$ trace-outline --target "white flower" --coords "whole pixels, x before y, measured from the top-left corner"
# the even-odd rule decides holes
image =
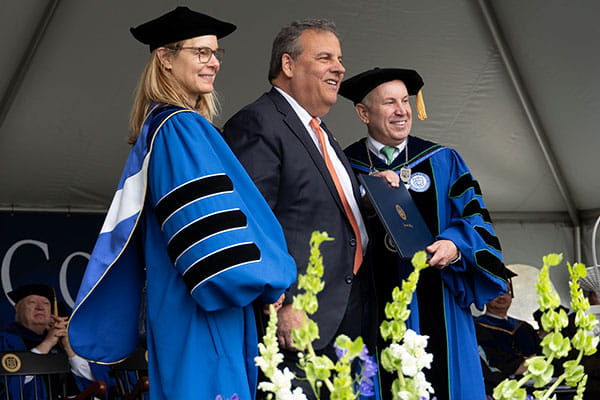
[[[261,342],[258,345],[260,356],[256,356],[254,359],[256,367],[257,365],[265,374],[268,378],[283,360],[283,355],[279,351],[277,346],[265,346]]]
[[[283,388],[275,389],[275,385],[271,383],[266,382],[262,382],[258,385],[261,390],[266,390],[270,391],[275,394],[275,400],[307,400],[306,396],[303,392],[301,388],[296,388],[292,391],[289,387],[287,388]]]
[[[416,355],[417,362],[418,366],[419,371],[420,370],[424,368],[430,368],[432,360],[433,360],[433,355],[424,351],[420,352],[422,353]]]
[[[294,391],[289,393],[288,397],[281,397],[282,400],[307,400],[306,396],[303,392],[301,388],[295,388]]]
[[[402,373],[407,376],[412,377],[419,371],[417,363],[417,359],[404,350],[401,358],[402,362]]]
[[[269,382],[261,382],[258,384],[258,388],[264,391],[267,391],[272,392],[275,386],[273,383]]]
[[[402,351],[402,347],[397,343],[393,343],[389,345],[389,348],[393,357],[396,358],[401,358],[400,352]]]
[[[417,389],[419,397],[429,399],[429,394],[435,392],[431,385],[427,380],[423,372],[418,372],[414,378],[415,385]]]
[[[256,356],[254,359],[255,361],[255,365],[257,366],[262,370],[263,370],[267,367],[268,363],[267,362],[264,358],[260,356]]]
[[[294,374],[286,367],[282,372],[280,369],[275,369],[273,376],[271,377],[271,381],[275,384],[277,388],[284,388],[291,389],[291,382],[294,378]]]
[[[398,397],[403,400],[410,400],[410,392],[403,390],[398,392]]]
[[[391,352],[392,357],[401,361],[402,369],[402,373],[408,377],[412,377],[423,368],[429,368],[433,359],[433,356],[425,351],[428,337],[416,334],[414,331],[409,329],[405,334],[402,345],[393,342],[389,347]]]
[[[408,329],[405,334],[403,339],[404,345],[407,349],[409,351],[413,353],[418,353],[424,351],[427,345],[428,339],[429,337],[425,335],[419,335],[414,330]]]
[[[291,382],[294,377],[293,373],[286,367],[283,371],[277,368],[275,368],[269,382],[259,382],[258,388],[264,391],[275,393],[275,398],[279,400],[307,400],[303,392],[291,391]]]

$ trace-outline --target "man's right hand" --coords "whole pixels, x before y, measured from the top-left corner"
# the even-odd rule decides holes
[[[296,349],[293,344],[291,337],[291,333],[292,329],[296,329],[302,326],[307,317],[303,311],[295,311],[290,303],[282,306],[278,313],[278,323],[277,336],[280,348],[292,351]]]
[[[388,183],[391,187],[399,187],[400,182],[400,178],[398,174],[391,170],[387,170],[383,171],[380,171],[372,175],[385,178]]]
[[[48,354],[53,347],[57,345],[60,340],[67,335],[67,317],[60,317],[52,316],[52,321],[47,334],[44,340],[39,344],[35,347],[40,353],[44,354]]]

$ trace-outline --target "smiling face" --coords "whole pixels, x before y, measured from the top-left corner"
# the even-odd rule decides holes
[[[165,69],[171,73],[171,75],[183,92],[190,105],[195,105],[197,100],[200,95],[209,93],[214,90],[214,82],[220,67],[220,63],[214,55],[205,63],[200,62],[196,51],[192,49],[182,49],[187,47],[202,48],[211,48],[214,52],[218,47],[217,37],[214,35],[207,35],[188,39],[178,44],[181,49],[177,51],[172,51],[166,48],[159,48],[159,57]]]
[[[311,29],[303,31],[299,38],[299,42],[302,52],[293,60],[289,54],[284,54],[282,58],[282,72],[288,78],[286,86],[281,88],[287,92],[304,108],[314,117],[320,117],[326,114],[337,99],[337,92],[344,75],[345,69],[342,64],[342,56],[340,43],[336,35],[330,32]]]
[[[356,105],[355,109],[361,121],[367,124],[369,135],[382,144],[392,146],[396,146],[402,143],[410,133],[412,125],[412,112],[409,100],[409,95],[405,84],[399,80],[395,80],[386,82],[378,86],[369,93],[362,102]]]
[[[36,295],[29,295],[20,300],[15,306],[16,312],[16,320],[27,328],[35,332],[40,333],[47,329],[51,320],[51,304],[47,297]]]

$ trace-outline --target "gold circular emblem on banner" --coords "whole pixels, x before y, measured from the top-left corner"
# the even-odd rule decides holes
[[[398,252],[394,243],[388,233],[386,233],[384,237],[384,245],[387,250],[391,252],[397,253]]]
[[[146,362],[148,362],[148,351],[147,349],[144,353],[144,357]]]
[[[7,353],[1,358],[0,362],[4,370],[8,372],[13,373],[19,371],[21,367],[21,361],[19,357],[15,354],[11,353]]]
[[[405,221],[407,220],[407,216],[405,212],[400,205],[397,204],[395,207],[398,214],[401,218],[401,219]]]

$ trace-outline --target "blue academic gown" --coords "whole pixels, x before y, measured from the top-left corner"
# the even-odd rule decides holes
[[[84,276],[69,327],[70,342],[75,351],[87,358],[105,363],[118,362],[134,350],[138,340],[138,318],[142,285],[146,282],[146,319],[150,392],[150,399],[213,399],[220,394],[227,398],[235,394],[244,399],[255,397],[257,373],[253,358],[257,353],[257,336],[252,304],[256,299],[271,304],[294,282],[296,275],[295,263],[287,252],[282,230],[267,204],[215,128],[198,113],[174,107],[160,107],[151,113],[129,157],[116,195]]]
[[[435,389],[438,400],[478,400],[486,398],[473,321],[469,305],[474,304],[479,308],[492,299],[506,291],[505,268],[502,262],[500,244],[495,234],[477,182],[460,156],[456,151],[410,135],[408,139],[409,165],[412,171],[411,185],[409,192],[435,238],[451,240],[461,252],[460,260],[441,271],[432,268],[422,271],[416,294],[411,305],[411,316],[408,322],[409,327],[429,337],[428,350],[434,357],[431,369],[423,371]],[[407,260],[400,259],[379,221],[370,221],[374,245],[374,262],[381,306],[391,298],[391,289],[408,276],[412,268]],[[368,154],[365,138],[349,146],[345,151],[355,172],[361,174],[393,169],[398,174],[405,161],[404,151],[398,155],[391,165],[386,165],[376,154]],[[383,387],[382,392],[385,397],[389,388]]]

